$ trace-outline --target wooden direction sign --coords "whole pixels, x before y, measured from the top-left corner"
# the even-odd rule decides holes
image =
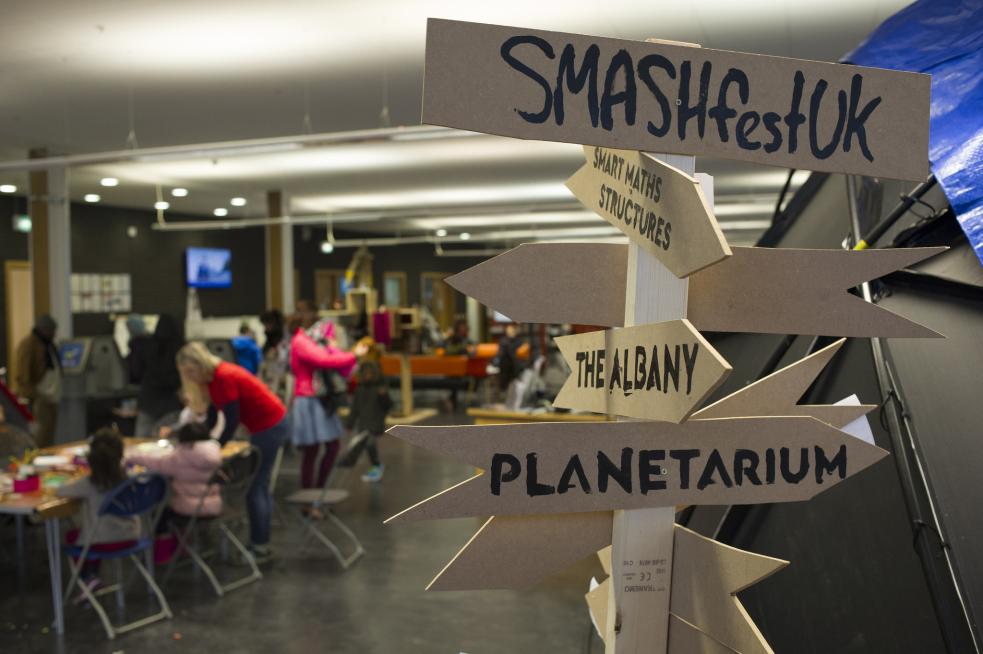
[[[428,19],[422,122],[527,139],[548,140],[632,150],[721,157],[777,166],[922,181],[928,174],[929,75],[667,44],[623,40],[438,19]]]
[[[587,163],[565,183],[581,202],[660,260],[675,276],[683,278],[730,255],[731,251],[701,190],[697,179],[649,155],[630,150],[615,150],[584,146]]]
[[[534,586],[545,576],[561,569],[610,544],[612,523],[612,512],[599,511],[573,514],[513,516],[496,516],[489,519],[428,586],[428,590],[505,589],[522,589]],[[780,416],[805,415],[812,416],[862,439],[869,430],[864,416],[876,407],[862,404],[849,398],[834,405],[800,405],[796,403],[844,343],[842,339],[739,390],[696,413],[691,419],[734,417],[741,415]],[[522,551],[525,555],[517,563],[513,551]]]
[[[714,653],[731,654],[773,654],[771,649],[747,614],[736,594],[785,568],[787,561],[745,551],[709,539],[677,524],[674,529],[674,553],[671,572],[670,621],[668,654]],[[604,625],[607,611],[607,595],[611,581],[610,577],[588,593],[586,599],[595,625]],[[598,553],[606,573],[611,574],[610,547]],[[619,581],[623,583],[637,583],[643,574],[641,570],[627,573],[631,577]]]
[[[677,320],[561,337],[554,339],[572,372],[554,401],[554,406],[637,418],[681,422],[687,418],[699,404],[723,382],[731,370],[731,366],[687,320]]]
[[[682,504],[750,504],[807,500],[881,459],[887,452],[808,416],[698,420],[677,425],[663,422],[559,423],[445,427],[394,427],[388,431],[400,439],[454,457],[486,471],[388,519],[393,522],[419,519],[576,512],[675,506]]]
[[[853,251],[733,247],[733,255],[690,276],[687,319],[700,331],[744,332],[859,337],[940,337],[940,334],[848,293],[847,289],[934,256],[947,248],[935,247]],[[611,327],[624,325],[628,249],[627,245],[586,243],[523,244],[445,280],[456,289],[518,322],[573,323]]]

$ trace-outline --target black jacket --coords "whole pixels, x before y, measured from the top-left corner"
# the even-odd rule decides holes
[[[348,422],[350,428],[357,431],[367,431],[374,434],[381,434],[386,430],[385,419],[387,414],[392,405],[386,381],[382,374],[381,367],[376,362],[366,361],[359,365],[357,376],[358,383],[353,395]]]

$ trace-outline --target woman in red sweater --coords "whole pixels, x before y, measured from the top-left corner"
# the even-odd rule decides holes
[[[223,361],[209,352],[203,344],[194,341],[186,345],[178,352],[177,363],[185,393],[192,400],[208,396],[217,409],[224,413],[226,424],[219,440],[224,445],[232,436],[240,423],[250,432],[252,445],[259,450],[261,457],[260,466],[247,495],[247,505],[250,521],[250,550],[258,562],[269,559],[270,522],[272,510],[272,499],[269,489],[271,473],[277,454],[291,431],[284,404],[256,377],[240,366]]]

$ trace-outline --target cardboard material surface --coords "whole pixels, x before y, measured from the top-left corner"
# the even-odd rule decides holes
[[[682,422],[724,381],[732,367],[687,320],[674,320],[623,328],[554,338],[571,372],[553,403],[557,407],[620,415],[634,418]]]
[[[797,402],[843,345],[846,339],[841,339],[826,347],[747,386],[727,396],[694,414],[694,418],[721,418],[739,416],[803,415],[815,417],[839,429],[860,418],[876,407],[872,405],[851,405],[838,403],[834,405],[799,405]]]
[[[547,576],[605,547],[610,551],[611,512],[602,511],[589,513],[521,516],[499,516],[491,518],[440,574],[430,590],[457,590],[494,588],[523,589],[534,586]],[[799,405],[795,404],[843,344],[841,340],[737,391],[695,414],[691,421],[703,417],[737,417],[745,410],[762,415],[809,415],[873,444],[866,415],[875,405],[861,405],[855,397],[830,405]],[[512,555],[511,545],[525,553],[520,559]],[[606,573],[610,574],[608,553]]]
[[[519,138],[556,141],[625,149],[728,158],[778,166],[922,181],[928,174],[929,75],[657,43],[650,43],[438,19],[428,19],[422,122]]]
[[[488,519],[485,523],[431,582],[426,590],[527,589],[537,584],[543,577],[542,566],[547,558],[550,571],[560,570],[579,561],[590,553],[610,545],[612,530],[611,511],[564,514],[560,516],[496,516]],[[556,523],[542,522],[546,518],[562,518],[561,539],[554,540],[549,529]]]
[[[854,251],[733,247],[733,255],[690,276],[688,319],[700,331],[767,333],[858,337],[940,337],[936,332],[847,293],[848,289],[936,255],[947,248],[914,248]],[[625,272],[628,259],[628,245],[543,243],[522,245],[447,279],[453,287],[519,322],[570,323],[611,327],[624,325]]]
[[[676,524],[672,578],[670,641],[668,650],[670,654],[690,654],[694,652],[737,652],[741,654],[773,654],[771,649],[735,595],[786,567],[787,561],[740,550],[702,536]],[[610,577],[586,594],[589,610],[596,624],[602,624],[609,608],[599,600],[612,584]],[[598,553],[606,570],[610,569],[610,549]],[[635,571],[630,578],[621,581],[627,584],[636,583],[642,573]]]
[[[570,191],[588,208],[624,233],[634,242],[659,259],[675,276],[683,278],[730,255],[731,251],[704,196],[697,179],[670,165],[639,151],[606,149],[584,146],[587,163],[565,182]]]
[[[808,416],[695,420],[678,425],[661,422],[638,422],[583,424],[545,423],[522,425],[439,427],[396,427],[388,431],[396,437],[481,468],[486,471],[393,516],[388,522],[441,518],[579,512],[698,504],[765,503],[806,500],[881,459],[888,453]]]

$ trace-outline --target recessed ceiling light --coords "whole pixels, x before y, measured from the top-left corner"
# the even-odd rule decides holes
[[[228,209],[223,207],[219,207],[221,208],[216,208],[213,212],[214,215],[218,217],[224,217],[228,215]]]
[[[154,203],[154,208],[157,210],[167,210],[170,206],[169,202],[165,201],[158,201]]]
[[[111,177],[107,177],[100,180],[100,184],[104,187],[114,187],[118,186],[119,182],[118,178]]]
[[[470,233],[464,232],[459,235],[461,240],[469,240],[471,237]]]
[[[334,248],[334,244],[326,240],[321,242],[320,248],[322,253],[327,254],[333,253]]]
[[[16,185],[10,184],[4,184],[0,186],[0,192],[5,193],[16,193],[17,189]]]
[[[441,229],[436,230],[436,235],[439,237],[446,237],[448,233],[446,229],[441,228]]]
[[[188,194],[188,190],[184,188],[173,188],[170,194],[174,197],[186,197]]]
[[[247,205],[247,200],[242,197],[235,197],[230,200],[230,204],[233,206],[240,207]]]
[[[96,203],[101,200],[101,196],[93,193],[89,193],[84,195],[84,201],[90,203]]]

